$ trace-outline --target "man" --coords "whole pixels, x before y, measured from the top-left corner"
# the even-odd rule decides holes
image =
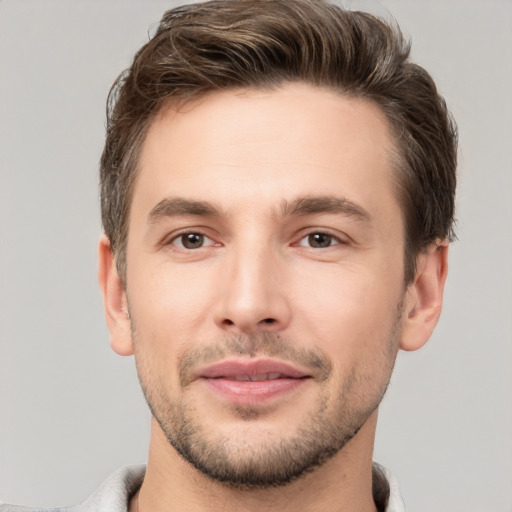
[[[106,143],[101,163],[102,215],[105,233],[99,248],[99,277],[113,350],[122,355],[135,355],[139,378],[153,416],[147,468],[123,468],[77,510],[183,511],[236,510],[403,511],[396,484],[386,470],[371,462],[378,407],[390,378],[398,349],[417,350],[428,340],[440,316],[454,209],[456,134],[445,106],[427,72],[408,61],[408,48],[397,30],[368,14],[347,12],[320,0],[223,0],[179,8],[166,13],[155,36],[138,52],[130,69],[121,75],[111,91]]]

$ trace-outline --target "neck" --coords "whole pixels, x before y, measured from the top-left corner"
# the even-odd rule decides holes
[[[375,412],[356,435],[344,448],[328,461],[308,474],[289,484],[275,488],[257,489],[237,489],[209,479],[182,458],[169,444],[158,424],[153,419],[147,472],[140,490],[131,503],[130,512],[161,512],[169,510],[180,510],[180,512],[213,512],[227,508],[234,512],[255,512],[259,511],[274,512],[303,512],[312,511],[333,512],[341,510],[348,512],[377,512],[372,495],[372,455],[377,412]]]

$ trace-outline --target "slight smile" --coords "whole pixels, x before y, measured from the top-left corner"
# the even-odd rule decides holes
[[[267,359],[250,360],[244,359],[232,359],[219,362],[200,370],[197,374],[197,380],[205,382],[211,390],[229,402],[241,406],[245,405],[250,406],[263,404],[293,391],[311,379],[311,375],[287,363],[275,360]]]

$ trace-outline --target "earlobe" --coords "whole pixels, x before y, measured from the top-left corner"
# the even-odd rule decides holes
[[[439,319],[442,308],[444,288],[448,267],[448,241],[443,241],[431,246],[418,256],[416,276],[414,280],[408,287],[405,304],[403,327],[400,348],[404,350],[411,351],[421,348],[429,339]]]
[[[99,243],[98,256],[98,277],[99,283],[103,297],[106,322],[110,333],[110,341],[112,349],[120,355],[128,356],[133,354],[133,342],[131,332],[131,327],[125,290],[121,279],[117,271],[114,258],[108,238],[106,236],[102,236]]]

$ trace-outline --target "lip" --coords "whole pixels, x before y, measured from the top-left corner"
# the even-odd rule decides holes
[[[205,383],[211,391],[231,403],[238,405],[253,405],[262,404],[292,392],[303,385],[310,379],[311,375],[292,365],[281,361],[266,359],[248,360],[240,359],[222,361],[197,371],[196,379]]]
[[[247,376],[254,377],[259,375],[277,373],[282,375],[287,378],[298,379],[309,376],[307,373],[288,363],[280,361],[268,359],[233,359],[222,361],[202,369],[197,372],[197,377],[208,378],[234,378]]]

